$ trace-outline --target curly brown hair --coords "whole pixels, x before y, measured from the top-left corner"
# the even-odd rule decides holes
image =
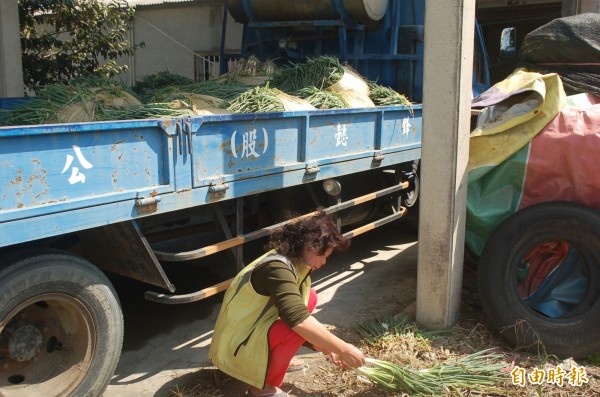
[[[319,255],[323,255],[330,248],[340,251],[347,249],[350,245],[350,240],[344,237],[337,229],[336,223],[332,217],[321,210],[320,210],[313,215],[287,224],[275,230],[271,233],[269,242],[267,246],[268,249],[274,249],[280,254],[288,258],[293,261],[301,259],[305,248],[311,248]]]

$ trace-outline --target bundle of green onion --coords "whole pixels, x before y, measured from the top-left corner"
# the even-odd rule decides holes
[[[134,92],[142,98],[146,99],[148,95],[155,91],[166,87],[175,86],[179,86],[193,83],[194,81],[191,79],[165,70],[155,73],[147,75],[136,81],[132,88]]]
[[[181,92],[184,92],[211,96],[226,100],[230,100],[247,90],[248,87],[242,84],[236,82],[233,80],[225,79],[223,80],[209,80],[192,84],[184,85],[179,87]]]
[[[132,91],[123,84],[100,76],[89,76],[73,79],[67,84],[51,84],[44,87],[39,91],[37,96],[20,103],[10,110],[2,111],[1,125],[24,125],[54,123],[66,123],[87,122],[111,119],[105,113],[114,110],[123,110],[133,106],[141,105],[140,101],[133,95]]]
[[[216,80],[207,80],[202,82],[168,86],[153,90],[147,90],[143,98],[146,103],[159,102],[167,101],[170,97],[183,93],[196,94],[213,96],[225,100],[231,100],[248,89],[245,85],[237,83],[230,79],[220,79]]]
[[[60,84],[52,84],[45,87],[39,92],[38,96],[26,101],[20,103],[11,110],[2,111],[1,123],[6,126],[15,125],[27,125],[51,123],[74,121],[89,121],[93,120],[96,109],[96,104],[94,100],[94,94],[86,88]],[[74,116],[78,120],[73,120]]]
[[[397,92],[391,88],[383,86],[373,82],[369,82],[369,96],[376,106],[391,106],[395,105],[412,106],[411,102],[409,101],[407,97]]]
[[[269,112],[280,112],[284,111],[284,107],[277,95],[277,91],[267,86],[263,87],[256,87],[243,93],[229,103],[226,109],[234,113],[246,113]]]
[[[316,108],[305,100],[288,94],[275,88],[270,88],[268,83],[266,86],[255,87],[243,93],[227,105],[227,110],[234,113],[248,113],[271,112],[294,111],[313,110]]]
[[[502,361],[503,357],[501,354],[493,354],[488,349],[464,357],[428,368],[419,370],[408,367],[403,367],[390,362],[371,358],[366,359],[368,365],[354,369],[358,374],[364,376],[380,387],[389,391],[407,393],[411,395],[438,395],[445,391],[458,391],[462,389],[477,389],[488,388],[507,380],[506,376],[501,371],[507,364]]]
[[[194,115],[193,110],[189,107],[182,105],[178,102],[175,101],[170,103],[155,103],[143,104],[132,106],[126,109],[105,109],[97,115],[97,120],[101,121],[118,120],[125,120],[148,119],[172,117],[177,117],[190,116]]]
[[[347,104],[339,94],[331,91],[320,89],[314,86],[313,86],[303,88],[298,91],[298,96],[304,99],[313,105],[316,109],[333,109],[348,108]]]
[[[271,83],[273,86],[287,93],[294,94],[303,88],[313,86],[322,89],[330,86],[341,80],[344,74],[344,69],[338,58],[327,56],[322,56],[317,58],[309,59],[305,63],[296,64],[277,70],[274,74]]]

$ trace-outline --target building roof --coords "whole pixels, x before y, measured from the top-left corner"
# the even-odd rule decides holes
[[[200,2],[197,0],[126,0],[129,5],[132,6],[146,6],[163,5],[171,3],[187,3]]]

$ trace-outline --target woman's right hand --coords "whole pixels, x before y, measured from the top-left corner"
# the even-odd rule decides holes
[[[334,364],[346,368],[357,368],[365,364],[366,360],[364,354],[357,348],[334,335],[311,315],[299,324],[292,328],[292,330],[323,352],[330,355]]]
[[[346,342],[346,348],[341,352],[336,356],[338,356],[336,360],[332,357],[332,362],[339,366],[336,361],[340,362],[345,366],[349,368],[357,368],[365,364],[365,357],[363,353],[356,347]]]

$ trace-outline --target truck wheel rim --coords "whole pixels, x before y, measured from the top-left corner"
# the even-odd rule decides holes
[[[88,372],[93,355],[96,337],[93,319],[88,309],[77,298],[64,294],[51,293],[39,295],[29,299],[16,307],[0,323],[0,396],[13,397],[25,394],[31,397],[67,396],[76,389]]]

